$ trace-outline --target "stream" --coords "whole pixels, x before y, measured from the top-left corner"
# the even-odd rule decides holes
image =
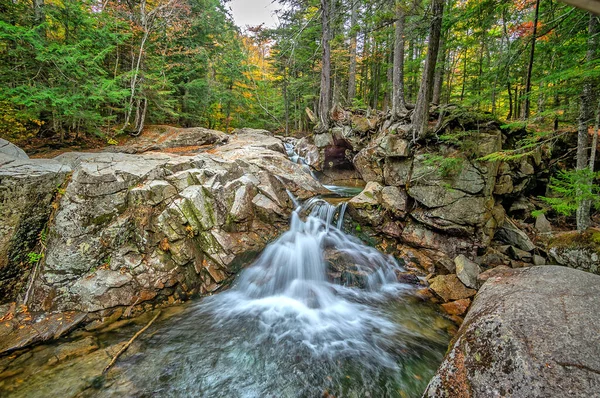
[[[99,331],[80,330],[51,344],[45,344],[0,359],[0,396],[21,397],[328,397],[419,397],[441,362],[449,341],[453,324],[437,313],[434,307],[418,298],[416,286],[398,283],[397,274],[404,271],[394,258],[377,251],[342,230],[346,202],[333,205],[319,197],[298,204],[291,217],[289,230],[267,246],[259,258],[241,273],[228,291],[169,309],[136,341],[104,377],[101,372],[119,347],[147,322],[151,314]],[[354,188],[332,187],[333,195],[350,197],[357,192]]]

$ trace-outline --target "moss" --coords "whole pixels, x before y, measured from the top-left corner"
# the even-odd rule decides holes
[[[600,230],[591,228],[582,233],[575,231],[568,232],[556,235],[551,238],[548,243],[548,247],[569,248],[579,248],[590,249],[600,254]]]

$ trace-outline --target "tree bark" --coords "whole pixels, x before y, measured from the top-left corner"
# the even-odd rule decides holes
[[[357,58],[357,37],[358,33],[356,29],[358,17],[358,6],[359,2],[356,0],[350,0],[354,2],[352,4],[351,15],[350,30],[351,34],[350,49],[350,61],[348,79],[348,83],[347,104],[352,106],[352,102],[356,95],[356,80]]]
[[[593,106],[594,102],[593,82],[590,78],[586,78],[584,82],[580,99],[580,107],[578,127],[577,162],[577,170],[580,171],[587,169],[589,165],[588,147],[589,143],[589,135],[588,128],[593,118]],[[598,46],[598,19],[594,14],[590,14],[588,29],[588,46],[586,56],[587,63],[591,62],[595,59]],[[578,205],[576,214],[577,226],[577,230],[581,232],[587,229],[590,225],[590,210],[591,204],[589,200],[581,200]],[[583,183],[592,183],[592,181],[583,181]]]
[[[429,116],[429,95],[433,80],[437,59],[440,39],[444,5],[444,0],[433,0],[432,5],[432,16],[429,35],[427,56],[415,107],[412,117],[413,140],[425,138],[427,132],[427,127]]]
[[[439,105],[441,98],[441,93],[443,84],[444,76],[446,65],[446,40],[443,36],[440,41],[440,48],[439,55],[435,72],[434,81],[432,101],[433,104]]]
[[[535,52],[535,48],[537,32],[537,26],[539,15],[539,8],[540,0],[536,0],[534,20],[533,25],[532,40],[527,73],[525,87],[525,92],[524,94],[525,98],[522,117],[526,120],[530,114],[530,103],[531,85],[531,81],[533,66]]]
[[[392,114],[394,118],[407,111],[406,107],[404,89],[404,45],[405,47],[404,33],[406,14],[404,7],[401,1],[396,1],[396,13],[395,32],[393,66]]]
[[[322,27],[322,62],[319,106],[319,114],[320,124],[317,129],[326,130],[329,126],[329,112],[331,104],[331,62],[330,39],[330,0],[321,0],[321,5],[322,13],[321,17]]]

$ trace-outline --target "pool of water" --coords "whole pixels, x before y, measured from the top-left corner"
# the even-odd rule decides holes
[[[140,337],[104,376],[101,372],[121,346],[153,316],[148,314],[125,325],[116,324],[101,332],[80,331],[65,339],[0,358],[0,395],[19,397],[398,397],[419,397],[441,362],[454,326],[437,312],[433,306],[418,299],[416,287],[398,282],[396,276],[402,269],[392,257],[383,254],[340,230],[346,204],[335,206],[319,199],[313,199],[299,206],[292,216],[289,230],[269,246],[252,266],[243,271],[229,291],[168,310]],[[361,286],[337,284],[329,278],[325,251],[334,252],[352,274],[362,281]]]

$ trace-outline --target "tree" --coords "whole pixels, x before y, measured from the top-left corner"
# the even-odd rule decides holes
[[[396,16],[395,29],[394,49],[393,52],[394,56],[393,61],[393,79],[392,102],[392,114],[394,118],[407,111],[404,96],[404,48],[405,44],[404,37],[404,30],[406,14],[403,2],[401,1],[396,1],[395,6],[396,10],[395,15]]]
[[[577,154],[577,161],[576,170],[582,173],[589,170],[593,173],[593,164],[589,164],[589,139],[589,126],[594,118],[593,115],[593,106],[596,102],[594,98],[593,82],[591,78],[586,78],[584,82],[580,98],[580,109],[578,129]],[[598,48],[598,35],[599,31],[598,26],[598,17],[590,12],[589,19],[588,32],[589,34],[587,42],[586,62],[589,66],[596,59]],[[581,232],[587,229],[590,224],[590,200],[583,198],[579,202],[577,210],[577,230]],[[583,179],[582,184],[592,185],[591,176]],[[595,130],[593,134],[597,134]],[[581,190],[586,188],[578,188]],[[596,150],[593,147],[592,151]]]
[[[433,83],[433,79],[437,61],[443,16],[444,0],[432,0],[432,16],[428,40],[428,48],[426,61],[422,75],[421,82],[415,107],[411,120],[413,125],[413,140],[424,138],[427,132],[427,126],[429,118],[429,99],[432,95]]]
[[[331,0],[321,0],[321,4],[322,46],[321,77],[319,103],[319,117],[320,123],[317,130],[326,130],[329,126],[329,114],[331,103],[331,62],[330,33],[331,23],[330,4]]]

